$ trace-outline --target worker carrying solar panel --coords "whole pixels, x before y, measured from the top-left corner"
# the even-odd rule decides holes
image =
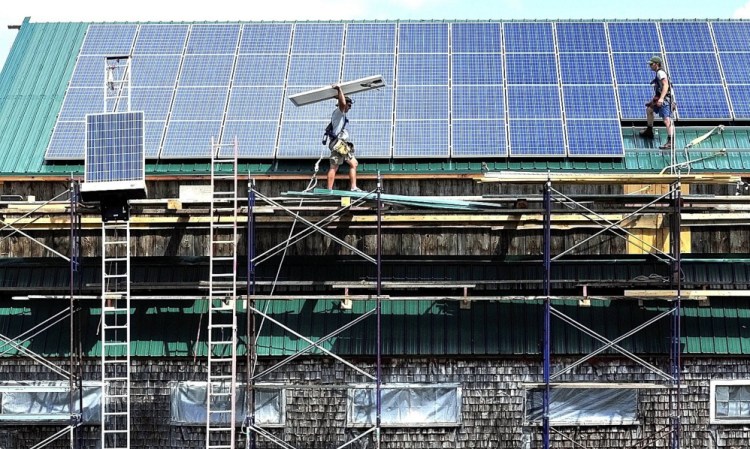
[[[332,112],[331,121],[325,130],[323,144],[327,143],[331,153],[329,158],[330,166],[327,176],[327,188],[332,191],[336,174],[340,165],[346,162],[349,166],[349,170],[350,190],[356,192],[362,192],[357,186],[356,176],[357,172],[358,162],[354,154],[354,144],[351,140],[350,135],[346,127],[349,122],[347,115],[354,102],[350,97],[345,96],[339,83],[332,86],[336,91],[337,108]]]
[[[658,56],[653,56],[648,62],[649,66],[655,73],[655,77],[651,82],[654,89],[654,95],[652,99],[646,103],[647,123],[647,127],[639,132],[640,136],[646,139],[653,139],[654,135],[653,131],[654,113],[656,113],[663,119],[667,132],[667,139],[665,143],[658,148],[663,149],[672,149],[673,145],[673,140],[674,128],[672,116],[674,103],[673,101],[671,81],[668,75],[662,66],[664,61]]]

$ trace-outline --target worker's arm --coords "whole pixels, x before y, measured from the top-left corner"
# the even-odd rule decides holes
[[[338,108],[341,112],[345,112],[346,106],[345,96],[339,84],[334,84],[332,87],[337,90],[337,94]]]

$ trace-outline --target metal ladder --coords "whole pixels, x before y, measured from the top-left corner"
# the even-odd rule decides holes
[[[235,449],[236,352],[237,342],[237,277],[236,273],[238,240],[237,225],[238,194],[237,139],[232,144],[222,146],[212,138],[210,226],[210,254],[208,328],[208,365],[207,402],[206,449]],[[221,147],[231,147],[229,152],[232,156],[227,157]]]
[[[101,349],[102,389],[101,418],[101,449],[130,449],[130,279],[130,227],[128,221],[102,221],[102,232]]]

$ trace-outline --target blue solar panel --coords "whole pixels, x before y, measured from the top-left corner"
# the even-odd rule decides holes
[[[64,99],[58,120],[63,121],[84,121],[87,114],[100,113],[104,112],[104,85],[100,88],[69,88]]]
[[[283,87],[234,87],[230,93],[229,104],[227,111],[227,120],[262,120],[277,119],[281,111],[281,107],[283,99]]]
[[[457,54],[453,55],[451,67],[452,69],[452,75],[451,80],[454,85],[477,84],[483,85],[494,84],[503,84],[502,54],[468,54]]]
[[[312,55],[302,54],[302,55],[291,55],[290,66],[287,81],[288,86],[310,86],[310,88],[315,88],[326,85],[331,85],[339,80],[341,61],[341,55]]]
[[[234,56],[230,55],[186,55],[183,61],[183,65],[180,76],[179,86],[189,87],[218,86],[229,86],[232,69],[234,62]]]
[[[432,121],[417,120],[411,121],[397,121],[395,127],[394,148],[394,157],[402,157],[409,158],[413,157],[424,158],[447,158],[449,154],[448,120]]]
[[[721,85],[681,85],[675,85],[675,93],[676,101],[678,105],[677,112],[680,119],[730,119],[729,109],[724,89]]]
[[[144,111],[146,120],[165,121],[168,115],[174,92],[173,88],[133,88],[131,91],[131,110]]]
[[[395,54],[395,41],[396,25],[393,23],[356,23],[347,25],[346,37],[345,52],[351,54],[355,53],[372,54],[380,54],[384,53]]]
[[[449,115],[449,93],[448,86],[439,87],[425,86],[407,86],[398,88],[396,94],[396,120],[402,120],[406,119],[415,120],[422,120],[426,119],[435,120],[447,120]]]
[[[80,53],[82,55],[100,55],[104,56],[117,55],[125,55],[130,54],[137,28],[136,25],[125,24],[119,25],[110,24],[108,25],[89,25]]]
[[[292,53],[297,54],[334,54],[341,55],[343,46],[344,24],[297,23],[295,27],[292,48]]]
[[[87,115],[86,123],[85,183],[91,183],[145,180],[144,147],[144,118],[142,112],[126,112],[124,113],[100,114]]]
[[[507,156],[506,134],[504,121],[498,120],[453,120],[451,125],[452,143],[452,157],[475,157],[479,156],[500,157]]]
[[[554,54],[528,54],[516,53],[516,54],[506,54],[506,67],[508,84],[557,84],[558,82],[556,58]]]
[[[613,58],[615,77],[618,84],[635,84],[644,83],[648,84],[655,76],[655,72],[651,70],[647,63],[653,55],[650,53],[612,53]]]
[[[557,120],[511,120],[509,126],[510,156],[531,157],[547,157],[566,156],[562,122]]]
[[[712,22],[711,26],[713,30],[716,41],[717,47],[720,52],[727,51],[750,51],[750,22],[745,21],[741,22]]]
[[[44,158],[51,160],[69,160],[82,159],[84,156],[85,134],[85,124],[83,121],[69,122],[62,122],[58,121],[55,127]]]
[[[619,85],[617,86],[621,115],[621,119],[644,119],[646,112],[645,103],[652,99],[654,92],[652,87],[647,84],[640,84],[636,85]]]
[[[146,159],[156,159],[158,156],[162,138],[164,134],[166,123],[165,121],[145,121],[145,133],[144,150]]]
[[[105,58],[102,56],[80,56],[77,61],[70,83],[70,87],[92,87],[103,88],[105,80]]]
[[[391,54],[373,54],[369,55],[363,54],[346,54],[344,58],[344,71],[343,80],[353,80],[363,78],[374,75],[382,75],[384,80],[385,85],[393,85],[395,65],[395,55]]]
[[[552,24],[543,22],[511,22],[504,24],[504,28],[505,48],[506,52],[531,53],[535,52],[554,53],[554,46],[552,28]]]
[[[288,54],[291,43],[292,24],[284,23],[255,23],[243,25],[242,35],[239,50],[239,54]]]
[[[721,83],[721,76],[718,64],[717,59],[714,53],[673,53],[667,55],[668,71],[670,78],[675,85],[690,84],[717,84]]]
[[[563,53],[559,55],[561,77],[563,84],[607,84],[612,85],[612,75],[608,53]]]
[[[606,24],[609,36],[612,52],[641,52],[648,53],[652,55],[661,53],[661,46],[659,40],[657,27],[655,22],[615,22]]]
[[[661,33],[664,43],[664,47],[667,52],[713,52],[714,49],[707,22],[662,22],[660,25]]]
[[[219,154],[222,157],[229,157],[233,156],[234,148],[228,145],[234,143],[235,136],[237,137],[238,147],[238,156],[246,158],[273,158],[277,134],[278,124],[276,121],[227,121],[222,136],[222,147]]]
[[[405,54],[399,56],[397,72],[399,85],[447,85],[449,77],[448,70],[448,54]]]
[[[589,86],[581,85],[563,85],[563,96],[565,112],[566,117],[575,119],[586,118],[596,119],[603,118],[618,118],[617,103],[615,97],[614,85],[609,85]]]
[[[289,121],[285,122],[280,131],[278,149],[275,156],[282,159],[295,158],[316,158],[321,157],[326,158],[330,155],[330,151],[327,146],[320,143],[325,128],[330,121],[330,111],[328,116],[325,120],[299,121]],[[353,135],[353,141],[358,145],[357,137]]]
[[[528,118],[553,119],[562,117],[560,95],[558,86],[520,86],[512,85],[508,87],[508,115],[510,119]]]
[[[211,88],[180,87],[176,91],[171,117],[172,120],[192,120],[201,121],[222,120],[226,103],[228,88],[215,87]]]
[[[729,85],[728,87],[730,98],[731,99],[735,118],[738,119],[750,119],[750,85]]]
[[[300,107],[294,106],[291,101],[285,100],[283,115],[283,119],[292,121],[303,120],[325,120],[330,121],[331,115],[333,111],[337,106],[336,100],[332,99],[331,100],[323,101]],[[286,91],[286,98],[295,94],[309,90],[309,87],[289,87]],[[355,103],[352,109],[358,114],[360,107],[359,103]]]
[[[133,54],[138,55],[146,54],[155,55],[180,55],[185,45],[187,34],[189,29],[188,25],[156,24],[145,24],[140,26],[134,49]]]
[[[603,22],[557,22],[556,29],[558,49],[561,52],[608,52],[604,26]]]
[[[505,114],[504,95],[502,85],[496,86],[455,86],[451,89],[452,101],[451,115],[453,119],[494,119],[503,118]]]
[[[606,119],[594,120],[568,120],[566,124],[569,148],[569,153],[570,157],[581,156],[587,157],[596,156],[621,157],[624,155],[624,150],[621,126],[619,120],[610,120]]]
[[[451,27],[451,49],[452,53],[499,53],[503,50],[501,46],[502,40],[502,31],[500,23],[454,23]]]
[[[399,26],[399,53],[448,53],[448,23],[401,23]]]
[[[234,55],[237,49],[240,29],[240,25],[236,24],[194,24],[191,28],[187,43],[186,54],[211,54],[215,55],[224,54],[229,54]]]
[[[367,121],[358,119],[349,125],[350,131],[356,150],[356,154],[358,158],[386,158],[390,157],[391,151],[391,138],[392,130],[391,121]]]
[[[182,158],[208,158],[211,154],[211,138],[218,139],[221,128],[221,121],[178,121],[173,119],[169,122],[165,136],[163,148],[160,157],[165,159]]]
[[[139,55],[132,58],[132,66],[131,81],[133,86],[148,87],[168,87],[173,88],[176,82],[181,60],[180,55]],[[103,84],[103,69],[101,69],[102,75],[100,76],[99,85]]]
[[[750,70],[747,69],[750,67],[750,53],[720,53],[719,56],[727,84],[750,84]]]
[[[288,55],[239,55],[237,62],[233,83],[234,86],[283,86],[287,68]]]

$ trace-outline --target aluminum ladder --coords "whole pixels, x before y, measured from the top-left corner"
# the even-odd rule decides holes
[[[130,227],[128,221],[102,221],[102,252],[101,329],[100,328],[101,345],[102,395],[101,404],[101,449],[130,449],[130,411],[130,321]]]
[[[208,316],[208,352],[206,449],[234,449],[236,433],[235,425],[237,324],[237,257],[238,235],[237,229],[238,207],[237,155],[238,146],[236,137],[231,145],[221,145],[212,138],[210,225],[209,254],[210,258]]]

